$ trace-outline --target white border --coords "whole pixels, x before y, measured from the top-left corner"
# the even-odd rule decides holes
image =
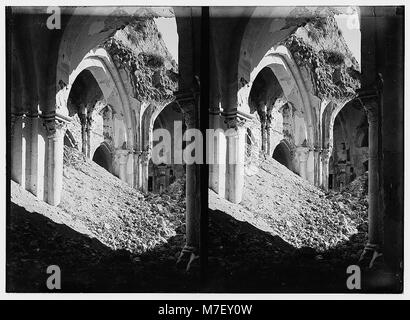
[[[404,294],[278,294],[202,294],[198,293],[178,294],[158,294],[146,293],[124,294],[77,294],[61,293],[57,294],[39,293],[27,294],[5,293],[5,210],[5,187],[6,183],[5,134],[5,83],[6,77],[5,58],[5,6],[18,6],[22,5],[39,6],[84,6],[84,0],[56,1],[33,0],[28,3],[26,1],[6,0],[1,9],[0,18],[0,32],[2,48],[0,52],[0,72],[3,81],[0,90],[1,103],[0,142],[0,202],[2,206],[0,212],[4,212],[0,221],[0,299],[10,300],[21,299],[25,300],[32,299],[57,300],[70,299],[78,299],[83,300],[94,299],[159,300],[178,300],[182,299],[193,300],[209,300],[214,299],[237,300],[266,300],[275,299],[280,300],[299,299],[314,300],[318,299],[333,300],[342,299],[353,300],[410,299],[410,264],[408,251],[410,230],[406,215],[405,217],[404,242],[405,246],[404,269]],[[211,0],[185,1],[175,0],[170,2],[154,0],[148,1],[125,0],[107,1],[88,0],[86,5],[95,6],[109,5],[140,6],[223,6],[295,6],[299,5],[314,6],[336,6],[351,5],[356,6],[365,5],[369,6],[386,5],[405,5],[405,1],[398,1],[392,2],[376,0],[371,1],[315,0],[301,1],[277,0],[273,1],[261,0],[254,2],[239,0]],[[408,68],[409,38],[408,8],[405,8],[405,67],[405,89],[410,72]],[[404,130],[405,140],[405,159],[409,159],[409,144],[410,138],[409,133],[406,129],[406,124],[410,123],[409,114],[405,107],[405,126]],[[409,189],[407,185],[408,179],[407,161],[405,161],[405,172],[404,199],[410,199]],[[408,200],[404,202],[404,213],[409,212]],[[409,105],[409,96],[405,90],[405,106]]]

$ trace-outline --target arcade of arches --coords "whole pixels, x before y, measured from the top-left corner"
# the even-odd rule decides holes
[[[244,186],[247,164],[252,166],[256,156],[271,157],[312,184],[325,190],[340,190],[355,178],[368,171],[369,227],[368,243],[362,253],[360,262],[371,267],[381,255],[393,270],[401,270],[403,213],[403,147],[403,73],[398,67],[404,59],[386,48],[386,43],[403,48],[403,33],[390,31],[403,26],[400,8],[391,7],[384,11],[375,7],[355,8],[361,32],[361,66],[354,57],[337,26],[334,16],[345,9],[281,7],[277,8],[238,8],[234,15],[222,8],[212,8],[210,29],[212,41],[211,52],[211,87],[210,124],[211,128],[234,129],[235,134],[226,137],[215,133],[215,158],[219,161],[209,167],[209,187],[220,197],[237,204],[242,202]],[[228,159],[233,156],[240,160],[233,164]]]
[[[177,178],[187,178],[187,194],[199,194],[198,186],[189,182],[195,173],[190,166],[153,166],[151,161],[153,144],[153,130],[157,128],[172,129],[174,121],[190,119],[184,127],[199,127],[199,121],[196,115],[199,102],[197,80],[200,61],[193,58],[198,55],[201,38],[198,29],[201,8],[176,8],[104,7],[96,14],[92,7],[60,7],[61,28],[49,29],[45,23],[50,16],[46,8],[32,7],[28,8],[13,8],[10,17],[12,32],[11,44],[12,86],[10,109],[11,113],[11,178],[40,199],[54,206],[60,204],[63,178],[63,155],[64,145],[75,148],[130,186],[145,192],[160,192]],[[199,219],[195,210],[197,200],[187,202],[187,241],[180,258],[182,265],[198,257],[199,241]],[[174,19],[177,33],[173,36],[178,53],[179,66],[170,53],[154,21],[157,17]]]
[[[209,187],[222,197],[234,203],[240,203],[242,199],[246,158],[264,154],[274,158],[282,164],[311,183],[326,190],[343,188],[353,178],[368,170],[369,182],[369,238],[361,259],[369,265],[382,253],[389,264],[396,270],[401,268],[403,227],[403,75],[401,50],[389,50],[390,46],[403,46],[402,22],[400,9],[371,7],[357,8],[361,35],[361,65],[357,62],[338,30],[334,17],[335,12],[325,7],[319,8],[270,7],[265,8],[243,7],[230,11],[225,8],[209,8],[210,51],[209,58],[210,89],[209,128],[233,129],[233,134],[226,137],[218,133],[215,137],[214,159],[218,162],[209,166]],[[11,114],[11,178],[41,199],[52,205],[60,204],[64,144],[76,147],[88,157],[131,186],[146,191],[160,192],[177,177],[186,177],[186,244],[181,256],[186,263],[198,255],[201,213],[199,176],[199,165],[152,165],[151,158],[153,128],[166,128],[171,131],[175,120],[184,120],[184,128],[200,128],[199,107],[201,42],[201,7],[155,8],[126,8],[104,7],[97,16],[88,13],[89,8],[61,8],[61,30],[49,30],[43,22],[49,18],[45,10],[33,9],[36,14],[28,15],[24,8],[13,10],[13,31],[11,39],[12,90],[9,107]],[[157,55],[132,46],[132,28],[152,28],[150,17],[175,17],[179,40],[178,66],[168,57],[165,48],[157,48]],[[145,76],[153,79],[147,87],[142,80]],[[145,40],[146,44],[158,42],[158,38]],[[131,50],[139,50],[139,56],[132,55]],[[232,164],[229,157],[239,160]],[[144,62],[150,66],[145,71]]]

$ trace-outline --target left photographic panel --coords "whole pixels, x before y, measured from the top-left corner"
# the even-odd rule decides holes
[[[202,7],[112,7],[6,7],[7,57],[7,157],[8,191],[6,276],[7,292],[198,292],[200,288],[200,193],[198,164],[188,164],[182,160],[185,144],[183,137],[186,130],[200,128],[199,111],[199,82],[195,74],[200,69],[201,23]]]

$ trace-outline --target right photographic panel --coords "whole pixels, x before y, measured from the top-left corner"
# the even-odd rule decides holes
[[[210,88],[209,123],[207,139],[209,174],[208,291],[244,293],[398,293],[403,291],[404,140],[404,7],[391,6],[339,7],[330,6],[310,7],[209,7]]]

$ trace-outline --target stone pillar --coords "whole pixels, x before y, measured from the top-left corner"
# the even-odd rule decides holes
[[[133,153],[134,163],[134,183],[133,187],[139,190],[142,189],[141,170],[141,165],[140,160],[142,153],[142,151],[135,151],[135,149]]]
[[[322,184],[322,168],[321,153],[321,149],[317,146],[315,146],[313,150],[314,162],[314,184],[315,186],[320,187]]]
[[[262,144],[261,148],[264,153],[266,153],[268,152],[267,148],[267,144],[268,136],[266,128],[267,128],[267,109],[265,104],[261,103],[258,112],[260,118],[261,126],[261,134]]]
[[[129,150],[122,150],[122,149],[116,151],[116,155],[118,160],[119,166],[119,176],[120,180],[127,183],[127,166],[128,160]]]
[[[64,137],[66,128],[66,124],[69,120],[69,118],[64,117],[54,114],[44,116],[44,121],[43,123],[46,129],[47,135],[47,203],[55,206],[60,203],[61,197],[63,174],[63,163],[64,141]]]
[[[81,126],[81,140],[82,152],[86,157],[87,151],[87,110],[85,105],[83,104],[81,104],[79,108],[79,110],[78,115],[80,120]]]
[[[219,127],[218,123],[221,116],[218,112],[217,114],[211,114],[211,123],[214,123],[213,128],[215,129],[214,136],[206,138],[213,139],[213,152],[207,154],[208,159],[213,161],[209,161],[209,187],[214,191],[220,196],[225,198],[225,186],[226,164],[226,140],[225,135],[222,128],[218,132],[216,131]],[[207,142],[207,146],[209,146],[211,142]]]
[[[323,149],[322,150],[321,155],[322,173],[322,177],[321,186],[325,191],[329,191],[329,163],[331,154],[331,150],[330,150],[327,148]]]
[[[270,112],[267,113],[266,118],[266,123],[265,127],[266,133],[266,153],[270,156],[268,157],[272,157],[273,153],[273,150],[271,150],[271,128],[272,118],[271,109]]]
[[[177,265],[186,267],[186,269],[189,269],[192,262],[199,257],[200,228],[201,208],[200,177],[200,169],[199,164],[186,164],[186,243],[177,261]],[[196,116],[197,107],[194,99],[190,99],[186,104],[184,102],[183,109],[184,121],[187,129],[192,129],[197,127],[198,120]]]
[[[25,183],[26,159],[26,154],[27,146],[26,139],[24,134],[25,122],[25,114],[11,114],[11,179],[24,187],[25,187]]]
[[[246,148],[246,142],[245,140],[246,130],[244,126],[245,120],[236,116],[231,116],[225,119],[228,129],[226,133],[227,145],[227,154],[226,158],[227,162],[226,173],[226,179],[225,198],[234,203],[240,203],[242,199],[243,188],[244,184],[244,164]]]
[[[41,124],[41,120],[38,113],[28,115],[28,119],[30,119],[31,125],[31,133],[30,156],[28,160],[30,163],[30,169],[27,173],[28,184],[26,184],[27,190],[34,194],[41,200],[45,200],[44,195],[46,184],[45,180],[47,167],[45,165],[46,150],[47,140],[44,127]]]
[[[87,153],[87,158],[91,159],[91,138],[92,122],[93,122],[92,118],[93,106],[92,106],[89,104],[87,104],[86,123],[86,127]]]
[[[145,150],[147,151],[142,151],[140,156],[139,159],[140,165],[141,187],[143,192],[148,192],[148,188],[149,168],[149,162],[151,155],[151,151],[149,150]]]
[[[296,152],[298,156],[299,162],[299,173],[302,178],[306,180],[308,179],[307,174],[307,161],[309,156],[309,152],[310,150],[308,147],[300,146],[296,148]]]
[[[380,105],[377,96],[359,97],[362,103],[367,115],[369,126],[369,148],[368,154],[369,161],[368,176],[368,197],[369,201],[368,218],[368,242],[366,245],[360,258],[360,263],[369,267],[372,267],[376,259],[381,256],[382,236],[382,222],[381,211],[379,207],[379,142],[379,107]]]

